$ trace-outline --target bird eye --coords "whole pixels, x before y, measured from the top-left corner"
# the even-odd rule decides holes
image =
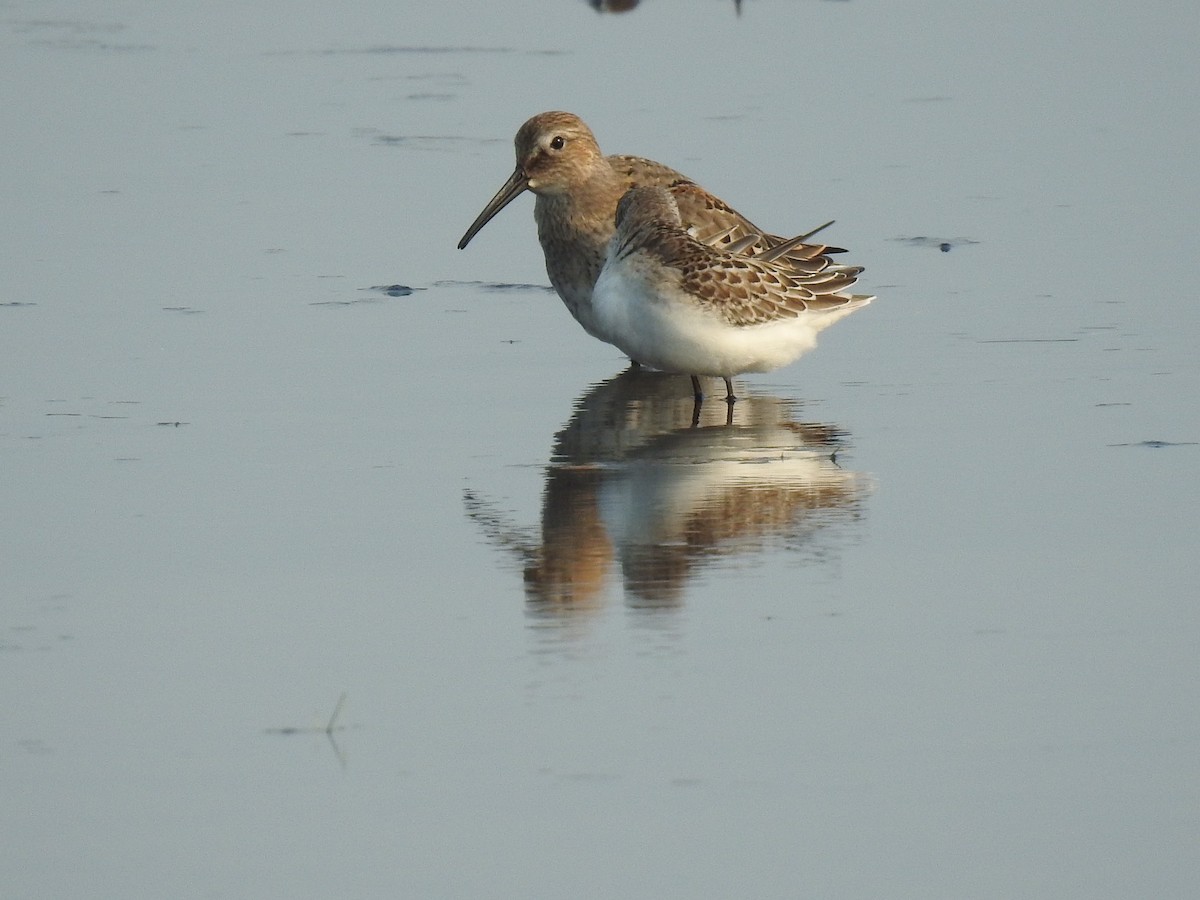
[[[555,136],[550,143],[550,147],[555,150],[561,150],[564,148],[566,141],[562,136]]]

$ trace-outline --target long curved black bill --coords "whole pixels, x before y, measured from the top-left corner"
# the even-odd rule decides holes
[[[464,249],[473,237],[502,209],[515,198],[528,189],[528,181],[523,171],[518,167],[496,194],[487,204],[465,233],[457,245],[458,250]]]

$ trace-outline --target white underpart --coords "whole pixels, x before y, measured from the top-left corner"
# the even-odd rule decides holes
[[[798,317],[745,326],[735,326],[679,288],[678,272],[652,263],[645,255],[635,252],[617,264],[606,264],[594,288],[593,307],[597,322],[609,341],[643,364],[664,371],[693,375],[732,376],[747,372],[767,372],[788,364],[816,346],[817,333],[863,305],[855,304],[829,312],[805,312]]]

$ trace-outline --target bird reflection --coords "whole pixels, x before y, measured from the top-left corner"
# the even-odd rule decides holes
[[[465,499],[467,514],[479,524],[489,541],[516,557],[522,565],[529,613],[540,617],[575,618],[601,609],[613,574],[619,571],[628,607],[646,610],[674,609],[680,605],[691,577],[706,563],[734,560],[775,548],[821,556],[816,537],[858,519],[869,479],[839,466],[835,456],[846,435],[834,425],[796,422],[795,404],[774,396],[751,394],[737,404],[733,422],[726,403],[697,408],[686,381],[661,373],[634,367],[594,387],[576,402],[572,417],[557,436],[546,473],[539,534],[513,526],[495,504],[468,490]]]

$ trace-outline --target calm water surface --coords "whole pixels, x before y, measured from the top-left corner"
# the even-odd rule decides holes
[[[1157,6],[829,2],[650,0],[619,16],[577,0],[524,0],[462,14],[442,3],[258,4],[242,10],[12,0],[0,5],[0,204],[0,699],[3,709],[0,895],[7,897],[1189,897],[1200,891],[1200,680],[1196,677],[1200,431],[1194,145],[1200,124],[1191,4]],[[829,220],[878,302],[822,335],[821,347],[787,370],[743,379],[731,421],[720,402],[694,415],[686,379],[629,370],[618,352],[585,336],[547,288],[528,198],[517,200],[460,253],[456,240],[512,169],[511,135],[530,114],[557,107],[582,114],[608,151],[644,154],[681,168],[769,229],[790,234]]]

